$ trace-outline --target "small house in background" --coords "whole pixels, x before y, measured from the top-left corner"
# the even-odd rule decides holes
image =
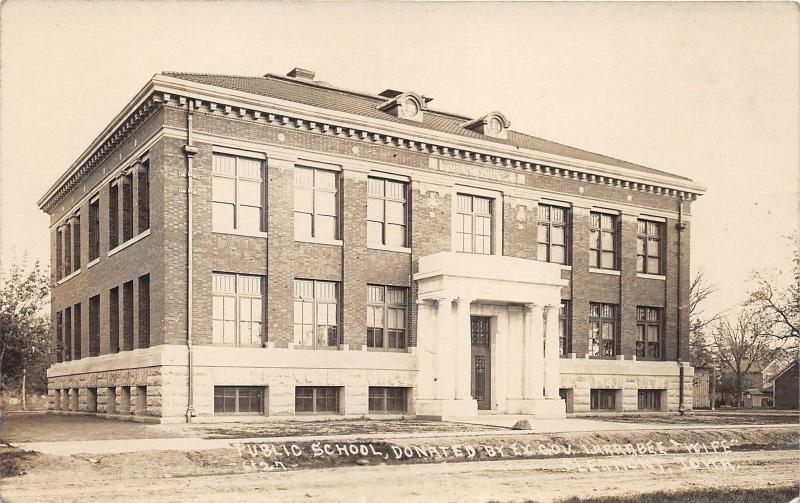
[[[798,361],[795,357],[794,361],[785,366],[782,371],[778,372],[773,381],[773,385],[774,407],[778,409],[798,409],[798,398],[799,388],[798,383],[799,379],[798,366]]]
[[[744,404],[743,404],[745,408],[757,408],[768,407],[770,404],[770,397],[761,390],[762,389],[755,388],[751,388],[746,391],[744,395]]]
[[[695,367],[695,371],[693,379],[693,409],[711,408],[711,395],[710,390],[713,371],[712,367]]]

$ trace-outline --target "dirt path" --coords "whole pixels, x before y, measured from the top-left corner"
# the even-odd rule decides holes
[[[722,487],[747,488],[798,484],[800,453],[793,451],[730,452],[730,467],[721,465],[688,464],[686,455],[672,455],[660,457],[661,466],[656,468],[622,467],[618,458],[592,458],[594,472],[586,465],[565,465],[565,460],[549,459],[416,465],[356,466],[317,470],[260,472],[168,478],[154,472],[146,479],[139,477],[120,477],[112,481],[92,477],[90,472],[53,469],[3,480],[2,495],[7,501],[15,503],[109,501],[134,503],[169,502],[243,502],[247,501],[360,502],[426,502],[437,501],[470,502],[535,500],[544,502],[575,496],[599,496],[662,490],[669,491],[693,488]]]

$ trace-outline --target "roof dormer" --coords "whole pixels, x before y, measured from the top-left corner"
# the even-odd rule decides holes
[[[503,113],[497,112],[491,112],[481,117],[463,124],[465,128],[487,136],[503,139],[507,139],[510,123]]]
[[[393,114],[397,117],[419,122],[423,122],[423,111],[427,110],[427,103],[432,100],[413,92],[400,92],[392,90],[387,90],[379,95],[390,99],[377,106],[378,110]]]

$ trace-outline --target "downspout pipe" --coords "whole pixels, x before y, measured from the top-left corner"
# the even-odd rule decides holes
[[[677,281],[678,285],[677,292],[678,319],[677,326],[677,361],[679,365],[679,406],[678,411],[681,416],[685,413],[684,397],[685,393],[684,388],[684,377],[685,371],[681,356],[682,324],[683,311],[682,284],[682,234],[685,229],[685,225],[683,222],[683,196],[679,194],[678,201],[678,222],[676,227],[677,231]]]
[[[193,402],[193,343],[192,338],[193,316],[193,195],[194,191],[193,176],[193,157],[199,150],[193,143],[193,101],[189,99],[187,109],[187,142],[183,149],[186,155],[187,167],[185,175],[187,179],[187,298],[187,353],[188,375],[188,395],[186,415],[186,423],[191,423],[195,413]]]

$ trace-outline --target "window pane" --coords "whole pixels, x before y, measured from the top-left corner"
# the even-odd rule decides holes
[[[651,274],[660,274],[660,259],[656,257],[650,257],[647,261],[647,272]]]
[[[604,232],[601,235],[601,242],[603,250],[614,250],[614,236],[612,233]]]
[[[336,300],[337,296],[336,295],[336,283],[327,281],[316,281],[315,284],[315,293],[318,299],[325,299]]]
[[[238,160],[238,174],[240,178],[248,178],[261,180],[262,165],[261,161],[239,157]]]
[[[472,201],[471,197],[461,194],[457,194],[457,207],[458,211],[466,212],[470,212],[472,208]]]
[[[337,215],[336,206],[336,198],[335,193],[323,191],[315,191],[315,212],[318,214],[335,216]]]
[[[295,211],[300,211],[308,213],[313,213],[313,192],[311,189],[295,187],[293,192],[294,196],[294,207]]]
[[[561,245],[565,244],[565,228],[558,226],[553,226],[551,230],[551,242],[555,244],[559,244]]]
[[[212,200],[218,202],[234,203],[236,194],[236,183],[234,178],[212,177]]]
[[[368,178],[368,196],[383,197],[384,195],[384,180],[375,178]]]
[[[549,236],[549,225],[545,224],[539,224],[538,227],[537,238],[538,242],[543,243],[548,243],[550,239]]]
[[[393,199],[401,200],[405,201],[405,184],[401,182],[386,181],[386,197]]]
[[[367,232],[368,242],[372,244],[383,244],[383,225],[379,222],[368,221],[367,226]]]
[[[304,213],[294,212],[294,235],[297,237],[312,237],[312,215],[308,213]]]
[[[212,158],[212,170],[213,174],[219,174],[229,176],[235,176],[236,163],[236,157],[214,154]]]
[[[551,248],[552,257],[551,255],[551,262],[557,263],[564,264],[566,263],[565,250],[565,246],[558,246],[554,245]]]
[[[251,307],[249,299],[242,299],[240,302],[239,311],[240,321],[251,321]]]
[[[405,224],[405,206],[403,203],[395,201],[386,201],[386,220],[388,223],[401,224],[401,225]]]
[[[317,215],[316,218],[316,226],[314,236],[315,238],[328,239],[337,239],[337,234],[336,229],[337,221],[336,217]]]
[[[315,170],[315,187],[319,188],[336,189],[336,174],[337,173],[323,170]]]
[[[491,204],[489,199],[483,198],[475,197],[473,202],[474,206],[474,213],[484,215],[490,214],[490,208]]]
[[[543,221],[549,221],[550,207],[546,205],[538,205],[538,220]]]
[[[402,225],[388,224],[386,228],[386,244],[392,246],[406,246],[406,228]]]
[[[240,206],[239,210],[238,229],[241,230],[253,232],[260,232],[262,229],[262,210],[260,207]]]
[[[599,249],[600,238],[600,234],[599,231],[592,230],[590,234],[590,248],[595,249]]]
[[[300,186],[313,187],[314,183],[314,169],[308,168],[296,167],[294,171],[294,183],[295,187]]]
[[[368,220],[380,222],[384,221],[383,220],[383,200],[379,199],[370,198],[368,199],[367,216]]]
[[[559,223],[563,223],[566,222],[566,210],[562,208],[556,207],[552,207],[552,214],[551,221]]]
[[[613,269],[614,267],[614,256],[613,252],[602,252],[601,266],[602,268]]]
[[[239,198],[238,203],[251,206],[262,206],[262,186],[261,182],[248,181],[244,180],[240,180],[238,186],[239,192],[238,194]]]
[[[548,259],[548,246],[547,244],[539,243],[537,249],[537,259],[541,261],[547,261]]]
[[[234,228],[234,209],[236,207],[232,204],[214,202],[212,206],[212,228],[216,230],[230,230]]]

